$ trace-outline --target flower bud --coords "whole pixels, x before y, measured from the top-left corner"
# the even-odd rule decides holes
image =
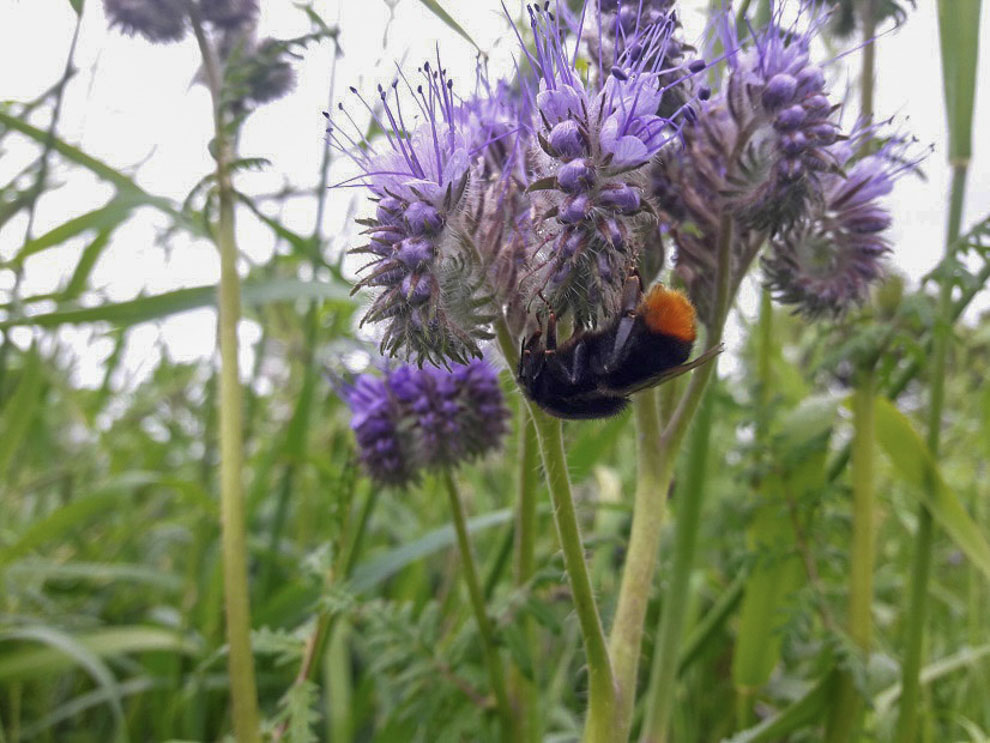
[[[615,187],[602,190],[598,202],[600,206],[625,215],[633,214],[639,211],[641,204],[639,190],[624,184]]]
[[[436,208],[429,204],[419,201],[414,201],[405,210],[404,217],[411,233],[416,236],[436,233],[442,225],[442,220]]]
[[[593,184],[595,173],[585,158],[579,158],[562,165],[557,172],[557,181],[560,189],[568,193],[575,194],[586,190]]]
[[[575,224],[585,219],[590,212],[591,206],[589,198],[583,193],[565,200],[558,216],[559,221],[564,224]]]
[[[586,154],[586,144],[579,127],[575,121],[569,119],[560,122],[551,129],[548,140],[551,147],[558,155],[565,162]]]
[[[780,73],[771,77],[764,88],[761,99],[764,106],[769,110],[773,110],[792,101],[798,86],[798,82],[792,76],[785,73]]]
[[[411,269],[415,269],[431,261],[434,256],[434,244],[429,240],[423,237],[410,237],[403,240],[397,247],[396,258]]]

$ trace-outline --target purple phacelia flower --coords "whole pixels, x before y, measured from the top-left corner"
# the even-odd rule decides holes
[[[398,401],[390,391],[385,380],[370,374],[361,374],[352,383],[343,387],[342,395],[352,412],[350,424],[357,442],[360,460],[371,477],[383,485],[401,485],[410,481],[415,473],[415,466],[410,456],[409,447],[401,432],[400,425],[402,414]]]
[[[200,0],[200,12],[204,20],[209,22],[219,29],[226,30],[236,30],[250,25],[257,19],[258,11],[258,0]]]
[[[361,322],[383,322],[382,350],[389,355],[402,354],[439,363],[481,355],[477,342],[491,337],[488,297],[480,292],[482,277],[477,269],[477,256],[465,239],[465,224],[472,207],[471,180],[485,177],[480,158],[493,156],[490,149],[509,133],[494,128],[501,123],[479,116],[480,108],[470,109],[454,95],[453,84],[437,61],[436,68],[427,63],[420,68],[421,82],[415,86],[403,76],[403,86],[413,98],[413,110],[403,108],[398,80],[389,88],[379,87],[381,116],[358,95],[359,99],[384,132],[385,144],[365,143],[360,135],[349,136],[345,129],[332,126],[328,129],[329,140],[353,158],[364,173],[349,184],[367,187],[377,203],[375,216],[362,221],[370,238],[368,244],[351,252],[370,254],[372,260],[360,270],[364,273],[356,288],[374,288],[380,291]],[[350,120],[347,110],[340,106],[342,118]]]
[[[537,279],[527,286],[531,299],[542,295],[558,315],[570,313],[579,325],[592,326],[618,312],[623,282],[637,256],[636,233],[654,218],[646,207],[644,166],[677,134],[677,123],[659,114],[673,78],[667,79],[660,70],[674,25],[666,21],[634,27],[622,38],[628,46],[598,85],[582,77],[574,67],[574,52],[566,50],[559,18],[546,8],[529,7],[536,53],[528,58],[538,80],[533,126],[540,146],[533,153],[534,211],[540,216],[535,227],[539,242],[533,262]]]
[[[343,387],[343,397],[352,411],[351,426],[357,440],[360,459],[371,477],[381,484],[401,486],[416,481],[422,470],[454,466],[481,456],[498,447],[506,431],[509,416],[494,369],[484,361],[475,360],[466,365],[454,364],[450,370],[404,365],[385,371],[385,378],[363,373],[351,384]]]
[[[827,314],[837,315],[866,298],[871,285],[883,276],[883,258],[890,248],[884,233],[891,223],[891,217],[881,200],[891,192],[896,177],[918,163],[905,155],[910,143],[896,138],[889,141],[877,152],[851,162],[851,144],[842,143],[833,147],[831,154],[844,168],[844,173],[831,173],[823,177],[825,198],[771,239],[769,254],[763,260],[767,281],[779,302],[796,306],[797,311],[811,317]]]
[[[832,104],[826,94],[824,73],[810,58],[810,43],[826,24],[827,14],[815,3],[803,3],[793,24],[784,25],[780,7],[772,7],[770,24],[744,45],[737,36],[734,18],[726,12],[720,20],[721,37],[729,69],[724,91],[701,111],[699,120],[711,112],[726,110],[729,117],[715,115],[712,122],[698,122],[712,138],[728,143],[732,159],[723,163],[725,182],[719,190],[726,206],[754,229],[777,230],[799,215],[808,202],[822,198],[822,174],[835,169],[836,163],[828,148],[840,137]]]

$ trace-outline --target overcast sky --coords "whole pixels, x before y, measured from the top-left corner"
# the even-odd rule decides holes
[[[158,47],[107,29],[101,1],[87,0],[76,58],[79,73],[68,88],[58,133],[90,154],[132,174],[147,191],[179,200],[213,167],[205,149],[211,133],[207,92],[192,82],[199,64],[194,40]],[[893,196],[895,264],[915,279],[930,269],[942,255],[948,175],[944,152],[944,118],[934,1],[920,0],[905,26],[877,41],[879,64],[876,109],[879,116],[897,114],[904,128],[936,148],[926,165],[927,182],[911,178],[900,181]],[[369,91],[394,75],[393,61],[405,59],[413,67],[431,55],[438,40],[446,68],[468,86],[473,80],[475,50],[415,0],[314,0],[313,5],[329,22],[339,22],[342,55],[337,66],[338,91],[352,84]],[[302,186],[315,183],[324,144],[322,111],[327,107],[332,45],[311,47],[298,67],[298,83],[289,97],[261,109],[245,126],[240,154],[270,158],[273,166],[265,173],[243,177],[238,186],[247,193],[275,191],[287,182]],[[148,211],[119,231],[91,277],[111,300],[213,282],[219,277],[219,261],[211,244],[179,236],[164,248],[154,240],[166,221]],[[75,21],[68,0],[0,0],[0,100],[29,101],[57,81],[62,73]],[[200,310],[142,327],[130,335],[126,366],[137,378],[150,371],[163,347],[177,361],[208,357],[216,343],[213,310]],[[79,169],[56,168],[55,175],[61,187],[42,198],[36,218],[35,235],[106,202],[113,190]],[[516,44],[506,25],[497,0],[441,0],[443,4],[493,60],[493,70],[508,69]],[[51,291],[64,284],[86,242],[85,237],[27,260],[22,296]],[[975,136],[966,210],[966,224],[990,212],[990,137]],[[259,36],[292,37],[310,31],[308,19],[288,0],[262,0]],[[111,346],[84,327],[67,333],[79,349],[90,345],[80,362],[77,380],[90,384],[99,378],[99,364]],[[249,218],[239,219],[239,245],[250,260],[263,261],[273,250],[272,236]],[[29,162],[37,150],[14,141],[0,156],[0,182],[5,182]],[[298,199],[288,203],[281,217],[291,228],[307,234],[313,227],[313,199]],[[350,229],[345,218],[350,191],[334,192],[326,219],[325,234],[342,235]],[[829,68],[834,92],[854,84],[860,55],[852,53]],[[0,230],[0,257],[9,258],[23,241],[25,222],[18,218]],[[704,19],[696,2],[681,3],[688,39],[700,32]],[[990,92],[978,97],[975,132],[990,132]],[[247,322],[242,330],[243,360],[248,363],[258,330]],[[990,55],[984,50],[978,75],[984,89],[990,84]],[[10,291],[12,272],[0,269],[0,294]],[[983,12],[980,38],[990,41],[990,14]],[[743,309],[752,308],[752,295],[742,298]],[[48,122],[39,116],[32,123],[43,128]]]

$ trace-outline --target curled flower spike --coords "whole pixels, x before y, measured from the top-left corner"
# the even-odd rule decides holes
[[[104,7],[111,26],[117,26],[128,35],[138,34],[154,43],[169,43],[179,41],[185,36],[187,29],[187,8],[184,0],[104,0]]]
[[[484,361],[477,360],[465,365],[453,365],[450,370],[404,365],[386,371],[384,379],[371,374],[362,374],[351,384],[344,387],[342,394],[352,412],[351,424],[359,447],[359,457],[371,477],[382,484],[402,486],[416,481],[423,469],[454,466],[481,456],[498,447],[506,431],[509,416],[494,369]]]
[[[771,22],[744,47],[737,38],[734,21],[727,14],[721,19],[722,41],[726,49],[729,71],[724,93],[712,100],[710,109],[727,111],[730,120],[721,123],[715,136],[733,136],[732,161],[728,161],[723,191],[726,206],[741,215],[743,221],[757,229],[778,230],[801,212],[807,202],[822,198],[821,174],[835,169],[836,163],[829,148],[840,137],[834,107],[826,94],[823,70],[810,60],[810,42],[824,28],[828,15],[815,3],[805,3],[792,25],[783,25],[780,6],[773,8]]]
[[[674,122],[658,114],[669,87],[659,72],[674,27],[666,22],[648,25],[623,38],[638,53],[622,53],[599,89],[580,77],[573,65],[573,56],[563,46],[559,21],[550,10],[530,7],[530,18],[537,52],[531,63],[539,79],[534,128],[541,148],[536,153],[533,189],[541,242],[535,262],[540,278],[531,293],[545,297],[559,316],[570,312],[579,325],[590,326],[618,312],[624,278],[637,256],[637,233],[654,220],[644,198],[644,165],[677,134]]]
[[[398,80],[389,88],[379,87],[380,106],[385,120],[352,87],[352,91],[385,133],[385,145],[379,151],[373,143],[363,141],[361,130],[341,104],[341,119],[351,124],[356,134],[350,135],[344,126],[331,126],[328,130],[329,141],[351,156],[364,173],[345,185],[368,187],[376,204],[376,216],[362,221],[370,238],[369,244],[352,251],[372,256],[356,288],[371,288],[380,291],[362,322],[384,322],[382,350],[390,356],[402,352],[418,359],[444,363],[447,358],[463,362],[467,357],[480,355],[478,341],[492,337],[488,327],[490,298],[479,292],[480,278],[461,223],[469,207],[473,145],[465,136],[464,115],[453,92],[453,84],[439,64],[434,69],[428,62],[419,70],[421,82],[414,87],[403,75],[402,82],[414,100],[414,111],[402,108]],[[423,121],[415,127],[416,117]]]
[[[897,177],[906,170],[915,167],[918,161],[904,157],[908,144],[903,139],[893,139],[876,153],[846,164],[851,148],[844,143],[833,148],[833,156],[847,167],[845,174],[830,174],[825,177],[825,200],[774,237],[763,263],[768,283],[778,301],[795,306],[796,310],[810,317],[839,314],[866,299],[871,285],[883,276],[883,258],[890,248],[884,233],[891,223],[891,217],[881,200],[889,194]]]

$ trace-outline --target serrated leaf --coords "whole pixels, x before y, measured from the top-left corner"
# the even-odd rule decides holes
[[[920,500],[961,551],[990,579],[990,545],[955,494],[947,485],[929,450],[909,419],[886,398],[877,398],[876,403],[876,431],[877,441],[887,454],[900,477],[908,486],[908,491]]]

